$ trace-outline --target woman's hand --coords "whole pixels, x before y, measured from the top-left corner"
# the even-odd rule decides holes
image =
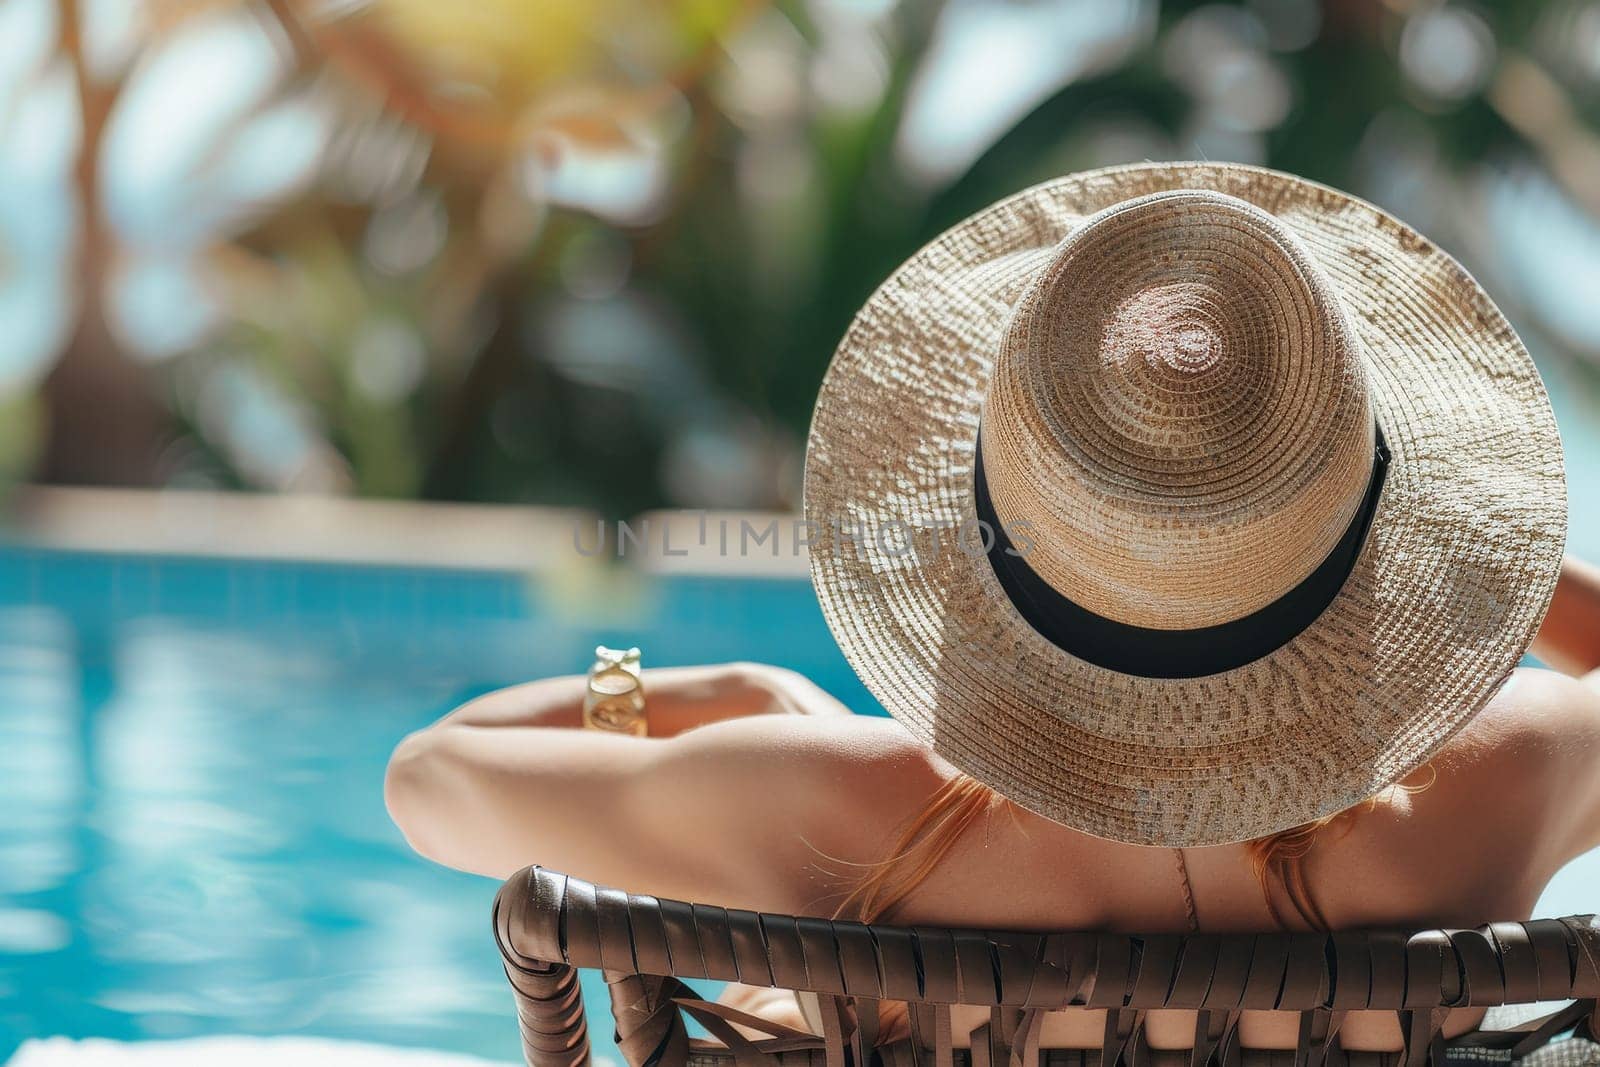
[[[668,738],[707,724],[758,715],[852,715],[851,711],[801,674],[779,667],[749,661],[703,667],[663,668],[642,672],[650,737]]]
[[[736,665],[749,673],[753,683],[763,689],[770,695],[772,703],[769,711],[786,714],[816,716],[852,716],[854,712],[822,689],[803,674],[789,669],[759,663],[745,663]]]
[[[851,711],[796,671],[759,663],[739,662],[709,666],[649,668],[642,673],[650,738],[670,737],[709,723],[763,714],[850,715]],[[571,675],[500,689],[461,706],[431,729],[448,726],[580,728],[587,683],[585,676]]]

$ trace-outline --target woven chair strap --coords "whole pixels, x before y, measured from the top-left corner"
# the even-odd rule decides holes
[[[1545,1044],[1575,1026],[1587,1038],[1600,992],[1600,930],[1592,916],[1493,924],[1472,930],[1316,934],[1174,935],[994,932],[854,923],[726,909],[621,893],[535,867],[507,881],[495,901],[495,931],[518,1002],[527,1059],[535,1067],[580,1067],[589,1050],[573,968],[592,967],[605,971],[612,994],[619,1050],[632,1067],[676,1067],[719,1055],[739,1067],[865,1067],[874,1056],[908,1067],[1244,1067],[1257,1063],[1301,1067],[1417,1067],[1461,1058],[1565,1067],[1594,1052],[1586,1041]],[[703,1000],[682,982],[699,978],[813,992],[822,1008],[822,1034],[801,1034]],[[1441,1030],[1451,1008],[1577,1000],[1563,1012],[1504,1031],[1482,1031],[1443,1041]],[[1043,1014],[1072,1006],[1107,1010],[1102,1048],[1089,1051],[1039,1049]],[[1346,1052],[1338,1037],[1349,1011],[1395,1011],[1404,1043],[1396,1055]],[[1299,1039],[1293,1053],[1242,1049],[1238,1029],[1242,1011],[1299,1012]],[[1176,1054],[1149,1049],[1143,1026],[1148,1010],[1196,1010],[1194,1048]],[[908,1002],[912,1037],[880,1047],[876,1023],[881,1000]],[[988,1007],[988,1018],[957,1049],[949,1009],[955,1004]],[[690,1041],[682,1017],[685,1012],[721,1041],[716,1047]],[[748,1039],[736,1025],[768,1036]]]

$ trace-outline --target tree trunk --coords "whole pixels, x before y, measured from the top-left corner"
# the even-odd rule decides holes
[[[44,384],[48,436],[39,475],[43,481],[74,484],[129,485],[149,484],[154,477],[166,419],[144,368],[121,351],[106,319],[104,300],[105,280],[114,245],[103,214],[99,192],[101,141],[121,83],[98,85],[86,68],[82,45],[79,0],[59,0],[61,45],[74,70],[82,118],[82,138],[73,174],[79,211],[79,237],[75,272],[77,311],[71,336]]]

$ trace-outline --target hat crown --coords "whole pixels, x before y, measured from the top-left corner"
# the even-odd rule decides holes
[[[1128,200],[1094,216],[1063,242],[1020,300],[1005,331],[983,410],[981,455],[996,515],[1009,528],[1025,523],[1026,564],[1057,591],[1092,612],[1121,623],[1157,629],[1190,629],[1225,623],[1257,611],[1294,588],[1326,559],[1359,509],[1372,471],[1374,432],[1365,370],[1353,329],[1330,284],[1308,251],[1274,217],[1242,200],[1212,191],[1180,190]]]

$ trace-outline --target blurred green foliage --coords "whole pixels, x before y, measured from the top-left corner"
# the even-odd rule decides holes
[[[231,19],[272,41],[284,61],[267,94],[235,118],[243,126],[289,101],[312,107],[325,133],[310,173],[290,190],[233,215],[193,251],[218,312],[195,340],[144,364],[143,385],[119,402],[158,406],[160,430],[142,479],[168,484],[587,505],[618,516],[663,504],[795,508],[809,408],[833,347],[858,305],[898,262],[957,219],[1042,178],[1140,158],[1231,158],[1278,167],[1366,195],[1404,214],[1470,261],[1487,243],[1477,214],[1486,173],[1534,173],[1581,213],[1599,210],[1593,129],[1600,114],[1600,7],[1590,3],[1467,5],[1414,2],[1074,3],[608,2],[584,6],[487,0],[469,14],[415,0],[356,5],[330,17],[285,0],[264,1],[169,18],[145,48],[201,19]],[[48,450],[43,477],[96,481],[94,433],[80,424]],[[83,345],[119,344],[115,330],[80,332],[59,359],[89,361]],[[42,390],[47,407],[75,403],[59,366]],[[132,57],[100,87],[112,93],[143,70]]]

